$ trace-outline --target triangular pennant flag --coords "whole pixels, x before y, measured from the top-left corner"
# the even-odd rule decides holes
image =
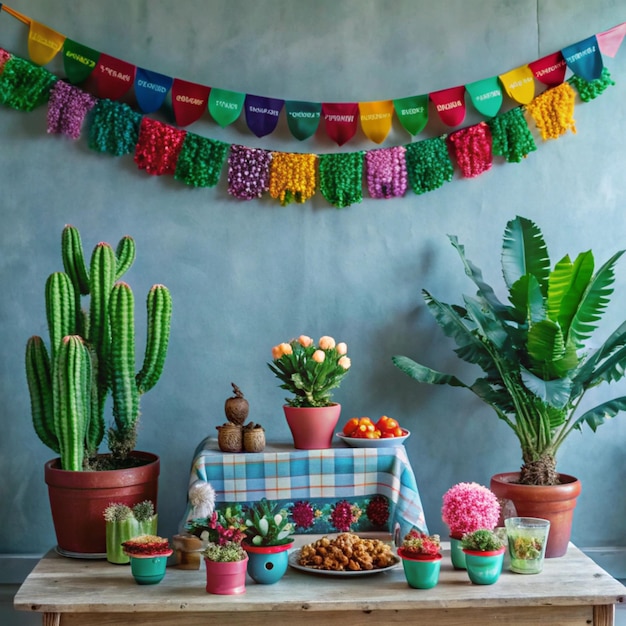
[[[134,87],[136,99],[141,110],[145,113],[151,113],[157,111],[162,105],[173,83],[173,78],[159,73],[138,67],[136,73]]]
[[[198,120],[208,108],[208,101],[211,87],[201,85],[175,78],[172,87],[172,101],[176,124],[182,127],[186,126]]]
[[[246,94],[217,88],[212,88],[209,98],[209,111],[214,120],[223,128],[236,121],[239,117],[243,108]]]
[[[258,137],[262,137],[274,131],[278,122],[280,112],[284,105],[284,100],[247,94],[245,98],[245,112],[247,127]]]
[[[286,101],[285,106],[288,126],[293,136],[299,140],[303,140],[312,136],[318,128],[321,116],[322,103],[298,101]]]
[[[322,114],[324,118],[326,132],[330,138],[340,146],[350,140],[355,134],[357,129],[358,115],[358,103],[322,103]]]
[[[479,113],[487,117],[495,117],[502,106],[503,96],[498,80],[497,76],[489,78],[471,83],[466,85],[466,89],[471,99],[473,105]]]
[[[65,73],[69,81],[73,84],[81,83],[91,75],[97,64],[101,53],[68,38],[64,42],[63,49],[63,60]]]
[[[132,87],[136,70],[135,66],[122,60],[112,57],[105,53],[101,53],[94,72],[97,83],[97,95],[101,98],[107,98],[113,100],[118,100],[124,96],[129,90]]]
[[[596,36],[595,35],[582,41],[562,49],[562,54],[573,73],[583,78],[589,82],[600,78],[603,67],[603,62]]]
[[[30,57],[33,62],[39,65],[45,65],[51,61],[61,49],[65,40],[65,36],[50,28],[49,27],[34,20],[30,20],[30,25],[28,41],[28,48]]]
[[[561,52],[559,51],[528,64],[535,78],[542,83],[549,86],[555,86],[561,84],[564,80],[567,68],[566,62]]]
[[[464,98],[465,92],[465,86],[459,86],[430,93],[430,98],[434,104],[441,120],[448,126],[456,126],[462,123],[465,117],[466,109]]]
[[[379,144],[383,142],[391,129],[394,108],[392,99],[387,101],[364,102],[358,104],[359,108],[361,127],[365,135],[372,141]]]
[[[428,94],[395,99],[393,102],[397,117],[404,129],[412,135],[420,133],[426,126],[428,119]]]
[[[596,36],[601,53],[612,58],[616,55],[626,34],[626,22],[625,22],[601,33],[597,34]]]
[[[527,104],[531,102],[535,95],[535,89],[534,76],[532,71],[528,65],[524,65],[499,76],[500,81],[509,97],[521,104]]]

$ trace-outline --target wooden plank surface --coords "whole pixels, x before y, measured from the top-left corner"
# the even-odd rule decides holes
[[[281,613],[297,614],[300,622],[307,616],[333,623],[329,615],[352,611],[362,615],[363,624],[378,623],[366,615],[384,614],[391,624],[398,612],[409,610],[415,615],[435,609],[439,625],[446,615],[470,608],[493,615],[495,607],[500,609],[504,625],[507,612],[521,619],[525,609],[538,606],[561,607],[584,607],[578,614],[581,624],[592,619],[592,607],[624,602],[626,588],[571,544],[565,557],[546,560],[544,572],[534,575],[520,575],[505,570],[496,585],[482,586],[471,584],[466,572],[452,569],[446,543],[439,585],[429,591],[408,588],[401,565],[390,571],[370,576],[339,578],[311,574],[290,568],[284,578],[274,585],[258,585],[248,578],[246,593],[238,596],[219,596],[206,593],[204,566],[199,570],[182,570],[169,568],[163,581],[157,585],[141,586],[135,583],[128,565],[113,565],[108,562],[70,559],[51,552],[42,559],[16,594],[14,602],[15,609],[52,613],[92,614],[101,613],[144,613],[154,617],[154,624],[167,623],[168,613],[175,619],[183,614],[222,613],[221,623],[226,625],[250,620],[252,613],[263,614],[275,624],[281,624]],[[598,609],[598,619],[609,609]],[[541,623],[530,617],[528,623]],[[125,618],[127,624],[139,623]]]

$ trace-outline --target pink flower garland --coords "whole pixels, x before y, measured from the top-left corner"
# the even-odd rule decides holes
[[[228,160],[228,193],[239,199],[249,200],[259,198],[269,189],[270,165],[272,158],[272,152],[263,149],[251,148],[240,145],[231,145]]]
[[[174,174],[176,169],[176,163],[186,135],[186,131],[177,129],[161,122],[144,117],[141,123],[139,138],[135,151],[134,160],[140,169],[145,169],[148,173],[153,175]]]
[[[401,197],[405,194],[407,187],[407,173],[405,157],[406,148],[401,146],[384,149],[379,149],[366,152],[367,183],[369,195],[373,198],[382,198]]]
[[[51,92],[48,104],[47,125],[47,133],[52,134],[64,134],[74,139],[79,139],[82,125],[87,114],[95,105],[97,101],[95,97],[62,80],[57,80]]]
[[[475,177],[489,170],[492,165],[492,149],[491,132],[488,125],[484,122],[480,122],[479,124],[457,131],[448,137],[449,144],[452,150],[455,154],[456,161],[464,177],[469,178]]]

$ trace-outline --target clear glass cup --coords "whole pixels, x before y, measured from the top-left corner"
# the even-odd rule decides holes
[[[511,517],[504,520],[507,534],[508,550],[511,571],[523,574],[535,574],[542,571],[550,525],[549,521],[541,518],[523,517]]]

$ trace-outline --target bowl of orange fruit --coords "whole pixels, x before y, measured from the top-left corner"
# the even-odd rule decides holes
[[[354,417],[349,419],[344,425],[341,431],[336,433],[337,437],[351,447],[366,447],[370,448],[381,447],[392,447],[402,445],[411,433],[400,425],[397,420],[388,416],[384,415],[375,421],[368,417]]]

